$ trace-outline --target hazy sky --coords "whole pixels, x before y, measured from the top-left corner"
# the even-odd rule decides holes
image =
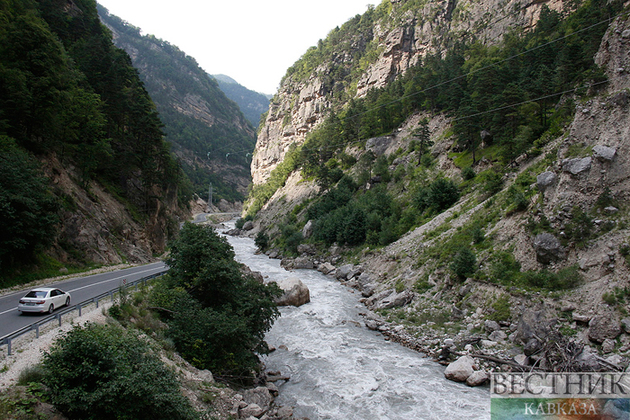
[[[319,0],[315,1],[293,0],[129,0],[96,0],[113,14],[141,29],[143,34],[152,34],[178,47],[188,55],[194,57],[203,69],[211,74],[223,74],[228,75],[247,88],[263,93],[271,94],[275,93],[286,70],[302,56],[310,46],[316,45],[318,40],[325,38],[332,29],[343,24],[352,17],[366,12],[368,4],[377,3],[381,0]]]

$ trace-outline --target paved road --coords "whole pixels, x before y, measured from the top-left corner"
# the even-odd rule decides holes
[[[77,303],[81,302],[118,287],[119,287],[124,278],[128,281],[132,281],[163,271],[166,267],[163,262],[159,262],[142,266],[84,277],[64,280],[49,286],[56,287],[71,293],[72,299],[72,303]],[[0,337],[17,330],[36,321],[41,315],[35,314],[20,315],[17,309],[17,305],[20,298],[25,294],[28,289],[24,290],[0,297]]]

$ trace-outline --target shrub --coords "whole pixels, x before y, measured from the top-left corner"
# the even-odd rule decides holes
[[[592,235],[593,225],[593,221],[591,217],[578,206],[574,206],[572,210],[572,215],[571,222],[566,227],[565,231],[566,235],[566,239],[574,242],[577,247],[584,247]]]
[[[261,231],[259,231],[255,239],[255,245],[264,252],[269,246],[269,240],[270,240],[269,236],[265,233]]]
[[[179,238],[172,244],[170,256],[167,261],[170,268],[168,275],[152,289],[150,300],[153,305],[165,309],[163,316],[169,325],[167,334],[183,357],[197,367],[203,369],[211,369],[217,375],[230,375],[247,376],[260,367],[255,353],[262,354],[266,351],[264,336],[279,313],[273,299],[281,293],[277,287],[258,283],[252,278],[242,274],[240,265],[234,259],[233,249],[224,238],[219,237],[211,227],[186,223],[182,229]]]
[[[193,419],[197,417],[189,402],[182,394],[175,374],[162,363],[158,354],[154,352],[148,344],[133,333],[119,327],[90,324],[84,328],[76,327],[55,342],[49,352],[45,353],[42,364],[44,369],[44,383],[50,390],[50,401],[68,417],[90,420],[104,419],[135,419],[139,420],[166,419]]]
[[[508,295],[503,294],[490,305],[493,311],[488,317],[488,319],[496,321],[506,321],[510,320],[511,316],[511,309],[510,300]]]
[[[450,267],[453,272],[460,280],[464,280],[468,277],[472,276],[476,270],[476,258],[473,252],[467,247],[462,247],[457,253],[454,257]]]
[[[476,173],[472,167],[468,166],[462,170],[462,178],[465,180],[470,180],[476,177]]]

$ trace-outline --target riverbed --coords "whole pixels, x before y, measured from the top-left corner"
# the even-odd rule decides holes
[[[238,261],[263,274],[267,280],[297,277],[310,288],[311,302],[300,307],[282,307],[280,316],[266,337],[267,342],[278,350],[263,358],[268,371],[279,371],[291,379],[279,386],[280,394],[275,403],[294,407],[294,416],[312,419],[359,420],[394,419],[398,420],[425,419],[490,419],[490,398],[487,388],[473,388],[446,380],[443,375],[444,367],[414,351],[389,341],[379,333],[366,328],[359,313],[366,311],[357,292],[314,270],[297,270],[289,272],[280,267],[280,261],[261,254],[257,256],[254,241],[248,238],[228,237]]]

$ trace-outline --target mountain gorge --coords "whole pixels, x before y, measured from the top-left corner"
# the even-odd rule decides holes
[[[192,182],[196,193],[204,196],[212,182],[215,200],[242,201],[250,180],[248,168],[255,141],[255,132],[252,124],[242,114],[237,104],[227,98],[214,79],[203,70],[194,59],[167,42],[150,35],[142,35],[139,29],[110,14],[105,8],[98,6],[99,15],[104,24],[112,31],[114,43],[129,54],[157,108],[164,126],[165,137],[173,146],[173,150],[183,164],[183,169]]]
[[[269,108],[269,101],[273,95],[267,95],[249,90],[230,77],[225,75],[212,75],[217,81],[221,90],[225,93],[227,97],[237,103],[239,107],[253,127],[258,127],[261,121],[261,116],[267,112]]]
[[[2,145],[2,186],[0,195],[2,226],[0,257],[3,269],[2,282],[6,285],[24,280],[31,268],[52,276],[69,267],[126,262],[146,262],[164,251],[167,240],[176,230],[178,220],[185,217],[191,196],[180,168],[163,138],[162,125],[155,108],[127,54],[112,44],[111,34],[100,24],[94,1],[24,1],[0,1],[1,26],[0,30],[0,138]]]
[[[338,277],[362,292],[379,325],[400,324],[407,341],[422,339],[422,349],[437,353],[445,336],[463,347],[474,333],[485,340],[484,322],[499,322],[506,334],[499,346],[524,345],[536,335],[532,362],[553,370],[555,361],[545,346],[551,340],[571,342],[590,354],[618,352],[611,364],[627,363],[630,324],[627,315],[630,292],[628,281],[628,174],[625,163],[630,123],[628,116],[628,5],[617,2],[439,2],[386,0],[332,31],[288,70],[260,131],[252,165],[254,185],[245,207],[259,246],[271,254],[284,256],[283,265],[296,268],[317,267],[327,272],[337,268]],[[608,333],[600,334],[602,322],[611,324]]]

